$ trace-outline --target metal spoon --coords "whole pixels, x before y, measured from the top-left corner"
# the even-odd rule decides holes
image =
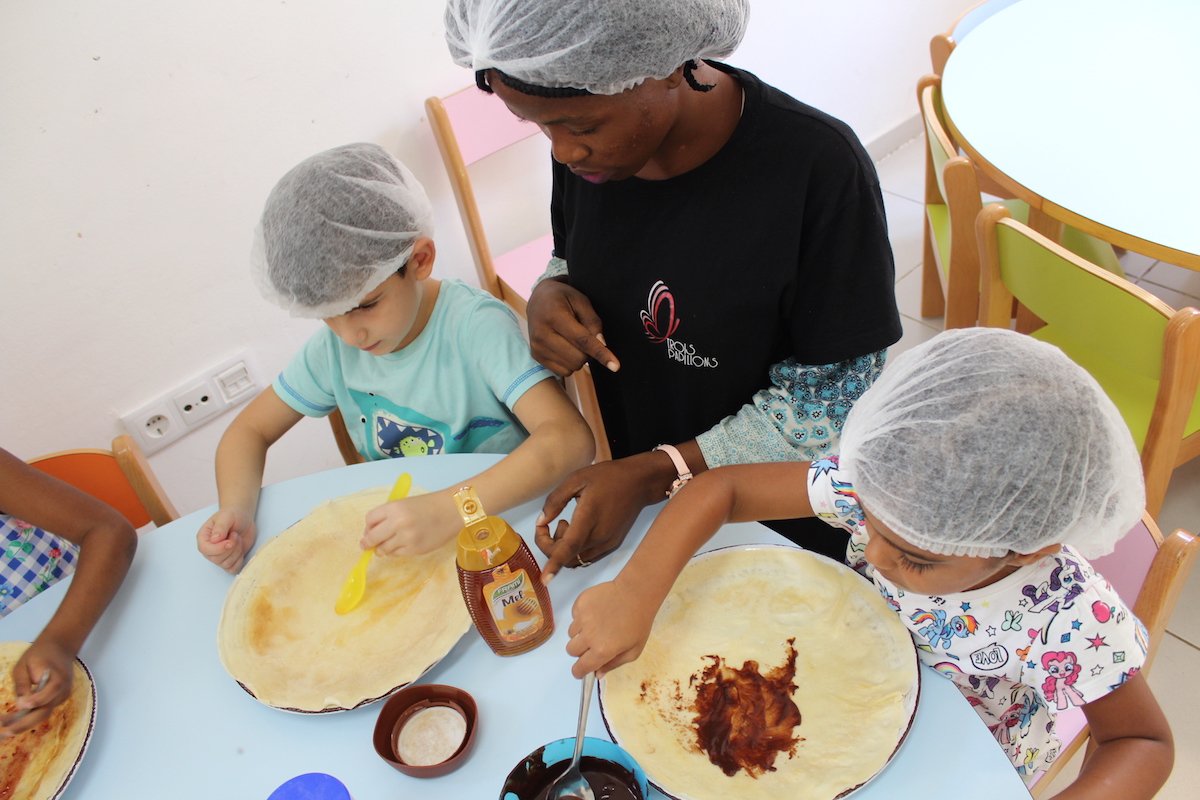
[[[373,548],[364,552],[347,578],[341,590],[335,605],[335,611],[340,615],[348,613],[358,606],[365,593],[367,568],[374,554]],[[388,497],[388,502],[402,499],[407,496],[412,484],[411,474],[404,472],[398,477]]]
[[[580,800],[595,800],[593,790],[581,771],[580,762],[584,735],[591,697],[595,681],[595,672],[588,672],[582,680],[582,693],[574,752],[570,766],[551,786],[546,795],[547,800],[566,800],[571,797]]]

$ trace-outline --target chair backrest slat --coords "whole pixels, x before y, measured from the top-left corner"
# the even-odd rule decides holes
[[[34,467],[65,482],[115,508],[137,529],[151,522],[150,515],[110,452],[101,450],[76,450],[53,454],[28,462]]]
[[[468,165],[538,133],[539,129],[535,124],[521,120],[511,113],[500,99],[494,95],[485,93],[476,87],[470,87],[441,99],[454,132],[464,163]]]
[[[113,450],[83,449],[56,452],[27,460],[28,464],[96,498],[117,510],[137,529],[154,522],[159,527],[179,517],[178,512],[162,488],[141,451],[128,434],[121,434],[112,441]]]
[[[922,91],[921,102],[928,146],[932,158],[938,189],[944,202],[946,202],[947,194],[944,179],[944,166],[949,159],[958,154],[941,121],[941,106],[939,90],[936,85],[928,85]]]
[[[1081,362],[1106,363],[1116,369],[1155,382],[1161,377],[1163,340],[1167,324],[1173,310],[1145,290],[1085,262],[1010,219],[998,222],[996,229],[1001,279],[1012,294],[1047,325],[1038,338],[1068,337],[1076,346],[1072,356]]]

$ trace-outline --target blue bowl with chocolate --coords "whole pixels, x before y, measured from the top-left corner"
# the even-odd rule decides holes
[[[585,736],[580,761],[581,771],[590,784],[597,799],[603,797],[609,800],[647,800],[649,789],[646,774],[629,753],[611,741]],[[575,748],[575,737],[554,741],[532,752],[508,774],[500,793],[499,800],[544,800],[551,786],[569,766]]]

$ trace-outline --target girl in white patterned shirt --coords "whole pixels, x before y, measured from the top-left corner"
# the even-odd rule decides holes
[[[922,660],[952,679],[992,729],[1017,769],[1031,782],[1057,755],[1053,716],[1074,705],[1083,708],[1095,746],[1075,781],[1056,798],[1151,798],[1170,774],[1174,750],[1169,726],[1139,669],[1146,655],[1145,630],[1084,558],[1104,555],[1139,519],[1145,504],[1139,458],[1128,429],[1099,384],[1055,347],[1007,330],[973,328],[946,332],[895,359],[852,409],[845,425],[840,457],[810,464],[766,464],[720,468],[697,477],[667,505],[617,579],[585,591],[575,603],[568,653],[577,657],[574,674],[611,670],[638,657],[649,635],[655,614],[692,553],[726,522],[809,515],[852,531],[847,561],[871,579],[911,631]]]

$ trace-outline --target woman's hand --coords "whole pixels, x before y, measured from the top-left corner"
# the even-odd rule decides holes
[[[69,697],[72,684],[74,655],[54,639],[38,639],[21,656],[14,667],[13,674],[16,698],[16,712],[29,711],[18,717],[14,714],[0,715],[0,738],[14,735],[33,728],[49,717],[53,709]],[[46,683],[38,690],[42,677],[46,676]]]
[[[539,283],[532,293],[527,305],[527,318],[532,356],[540,363],[561,377],[569,375],[580,369],[590,357],[615,372],[620,368],[616,357],[606,346],[603,338],[601,321],[586,296],[560,280],[548,279]]]
[[[377,555],[387,556],[402,555],[418,555],[436,550],[456,535],[463,525],[451,495],[447,490],[385,503],[367,513],[365,527],[360,544],[363,549],[375,548]]]
[[[535,542],[548,559],[543,569],[543,578],[546,582],[563,567],[583,566],[604,557],[619,547],[642,509],[648,505],[663,500],[674,476],[673,468],[664,454],[643,453],[622,459],[598,463],[575,471],[548,495],[535,527]],[[572,499],[577,502],[571,521],[560,520],[552,536],[549,525]]]

